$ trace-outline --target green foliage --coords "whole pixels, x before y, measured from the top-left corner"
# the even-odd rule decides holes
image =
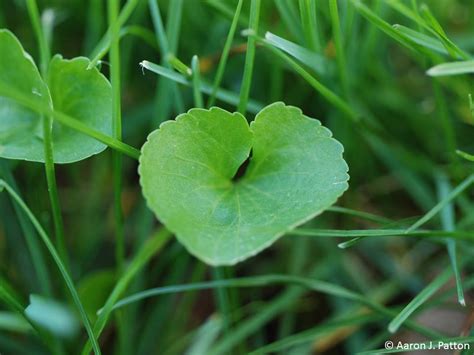
[[[44,81],[40,75],[31,56],[25,52],[17,38],[9,30],[0,30],[0,52],[5,53],[0,59],[1,84],[9,86],[13,94],[21,94],[29,100],[73,116],[87,126],[110,136],[112,127],[111,118],[111,90],[109,82],[96,68],[86,69],[90,62],[87,58],[75,58],[67,61],[60,56],[55,56],[51,61],[48,71],[48,76]],[[8,97],[0,96],[0,135],[2,139],[0,145],[0,157],[15,159],[44,162],[42,119],[42,115],[27,108]],[[69,163],[76,162],[103,151],[107,146],[90,137],[57,123],[53,123],[54,162],[59,163]]]
[[[215,108],[209,110],[193,109],[177,117],[176,122],[167,122],[149,136],[147,143],[143,146],[139,170],[144,195],[160,221],[172,230],[189,251],[207,263],[214,265],[232,265],[261,251],[290,230],[316,216],[333,204],[348,187],[347,165],[342,158],[342,145],[331,137],[331,133],[317,121],[304,116],[299,109],[279,103],[273,103],[260,111],[250,126],[242,115]],[[251,151],[250,163],[243,176],[236,176],[239,168],[249,157]]]
[[[0,58],[0,193],[0,284],[0,354],[167,354],[357,354],[401,353],[406,349],[383,349],[386,340],[407,342],[422,336],[428,346],[441,341],[474,344],[474,330],[469,326],[472,306],[474,240],[473,165],[474,105],[472,101],[474,2],[466,0],[207,0],[0,1]],[[144,147],[141,169],[149,174],[136,174],[145,138],[156,129]],[[330,178],[340,177],[339,191],[330,192]],[[330,207],[347,186],[346,166],[350,166],[350,188]],[[321,151],[336,158],[319,160]],[[98,155],[107,146],[114,150]]]

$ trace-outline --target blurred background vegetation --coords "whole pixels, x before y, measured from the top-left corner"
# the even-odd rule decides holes
[[[256,108],[279,100],[300,107],[306,115],[320,119],[344,145],[351,176],[350,188],[338,202],[336,207],[310,222],[304,227],[336,230],[405,229],[444,198],[451,189],[472,173],[473,165],[455,154],[456,149],[474,153],[474,120],[468,96],[472,91],[472,74],[434,78],[425,74],[427,69],[440,63],[470,58],[474,50],[474,4],[471,0],[391,1],[338,1],[339,27],[330,8],[331,0],[262,0],[258,33],[261,38],[268,31],[306,49],[305,55],[295,59],[290,53],[279,55],[258,40],[250,96]],[[220,291],[213,289],[154,297],[128,306],[111,319],[100,339],[104,353],[132,354],[247,353],[276,342],[276,351],[298,354],[316,353],[339,354],[381,348],[386,339],[412,340],[440,336],[470,336],[473,320],[470,290],[473,285],[473,245],[471,240],[456,240],[459,278],[456,283],[452,271],[436,289],[411,318],[413,327],[403,327],[394,335],[388,332],[387,325],[405,306],[445,270],[452,268],[444,240],[402,236],[365,238],[349,248],[341,249],[337,244],[348,239],[295,235],[286,236],[262,253],[234,267],[214,270],[194,258],[174,239],[170,239],[126,289],[128,294],[154,287],[198,282],[213,279],[274,274],[290,274],[322,280],[358,292],[364,300],[383,305],[390,313],[373,311],[355,300],[312,291],[302,287],[281,285]],[[113,191],[110,149],[80,163],[55,166],[73,277],[92,322],[120,276],[115,273]],[[144,59],[173,69],[157,38],[147,0],[127,1],[136,5],[121,30],[120,52],[121,56],[123,141],[140,148],[149,133],[161,123],[195,106],[192,88],[143,70],[138,64]],[[232,0],[158,0],[171,54],[190,67],[193,54],[199,57],[202,80],[212,83],[238,1]],[[69,304],[64,286],[44,247],[38,243],[37,248],[49,264],[46,275],[40,275],[34,265],[23,236],[36,234],[25,218],[18,214],[7,194],[0,194],[0,281],[27,304],[29,294],[39,294]],[[47,28],[51,28],[51,50],[68,58],[91,55],[107,29],[107,2],[99,0],[38,1]],[[132,258],[146,240],[161,228],[142,198],[137,173],[137,162],[124,157],[122,203],[125,219],[127,257]],[[42,164],[1,160],[1,177],[14,184],[50,235],[54,234],[44,171]],[[22,320],[5,307],[0,312],[0,354],[41,354],[50,352]],[[238,97],[244,68],[247,37],[240,34],[249,24],[250,1],[244,1],[221,86]],[[474,225],[474,201],[468,188],[425,225],[432,230],[470,231]],[[12,30],[29,53],[38,60],[38,50],[24,0],[0,1],[0,27]],[[289,58],[341,99],[349,110],[336,106],[285,59]],[[429,11],[455,46],[454,50],[434,35],[417,18],[426,19]],[[66,353],[78,353],[87,337],[83,330],[61,344]],[[417,43],[405,27],[431,38],[435,44]],[[467,306],[462,308],[456,300],[456,284],[464,290]],[[218,100],[217,105],[234,112],[237,105]],[[109,67],[106,56],[100,70],[108,77]],[[49,296],[44,289],[45,281],[53,286]]]

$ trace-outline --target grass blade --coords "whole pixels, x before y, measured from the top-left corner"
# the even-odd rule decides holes
[[[455,278],[458,301],[462,306],[466,305],[463,289],[461,275],[457,262],[456,241],[452,239],[448,239],[446,242],[451,265]],[[440,213],[442,227],[447,231],[456,231],[454,216],[454,207],[451,202],[446,204]],[[440,199],[446,198],[451,190],[452,189],[446,176],[442,175],[437,178],[438,195]]]
[[[413,47],[400,32],[395,29],[388,23],[381,18],[360,0],[351,0],[351,2],[355,7],[360,14],[382,31],[395,40],[401,44],[411,49],[415,49]]]
[[[468,61],[464,61],[445,63],[437,65],[428,69],[426,73],[427,75],[436,77],[439,76],[449,76],[465,74],[474,73],[474,60],[470,60]]]
[[[238,107],[237,111],[244,115],[246,114],[252,80],[253,70],[255,55],[255,41],[256,41],[254,36],[248,36],[244,71],[243,76],[240,94],[240,98]],[[261,0],[252,0],[251,4],[249,26],[248,30],[253,34],[257,35],[258,31],[260,12]]]
[[[197,355],[206,354],[215,340],[218,336],[221,331],[223,326],[222,321],[219,317],[211,317],[198,329],[191,346],[186,352],[186,355]]]
[[[325,86],[315,78],[296,62],[281,51],[268,43],[261,41],[261,43],[273,53],[280,58],[292,68],[296,72],[302,76],[307,82],[329,102],[343,112],[351,121],[356,122],[360,120],[359,116],[348,104],[332,91]]]
[[[208,100],[207,107],[213,106],[215,102],[217,92],[222,80],[228,58],[232,43],[239,19],[243,2],[243,0],[239,0],[233,16],[232,22],[227,36],[218,66],[216,74],[210,95]]]
[[[210,289],[220,287],[224,288],[235,287],[259,287],[277,284],[292,284],[301,286],[309,290],[326,294],[331,296],[349,299],[360,303],[385,316],[391,316],[395,313],[372,301],[367,297],[337,285],[309,278],[287,275],[281,275],[275,274],[273,275],[268,275],[239,278],[180,285],[168,286],[151,289],[126,297],[115,304],[113,308],[116,309],[123,307],[140,300],[165,294]],[[220,353],[223,347],[218,345],[214,348],[212,353]]]
[[[148,3],[156,36],[158,41],[162,57],[161,63],[169,67],[167,60],[169,55],[176,55],[178,34],[181,21],[182,0],[174,1],[169,8],[170,14],[168,14],[169,21],[167,24],[167,31],[165,31],[160,10],[159,5],[157,0],[149,0]],[[180,113],[184,111],[184,106],[182,96],[176,83],[161,79],[157,89],[156,103],[157,102],[157,117],[167,117],[170,109],[169,102],[174,101],[176,110]]]
[[[396,24],[392,27],[398,31],[404,36],[420,46],[439,53],[445,55],[450,55],[446,49],[443,45],[442,42],[437,39],[404,26],[402,25]]]
[[[331,63],[327,59],[321,55],[311,51],[304,47],[298,45],[294,43],[276,35],[270,32],[265,32],[265,41],[269,44],[283,51],[297,59],[307,66],[312,69],[317,73],[322,75],[327,74],[331,67]]]
[[[93,333],[95,337],[99,338],[111,314],[114,305],[122,294],[125,292],[130,283],[137,274],[166,243],[171,235],[165,228],[156,233],[153,237],[143,244],[141,248],[125,270],[123,274],[117,282],[107,300],[101,310],[97,320],[94,325]],[[83,355],[89,354],[91,347],[90,340],[84,347],[82,351]]]
[[[418,228],[427,222],[443,209],[446,204],[448,203],[463,191],[471,185],[474,181],[474,175],[470,175],[463,181],[444,198],[422,217],[406,230],[406,234],[407,233],[411,232]]]
[[[318,237],[339,238],[337,237],[346,238],[382,237],[396,236],[419,237],[448,237],[458,239],[474,240],[474,237],[470,231],[454,231],[452,232],[440,230],[413,230],[407,231],[407,229],[378,229],[356,230],[317,229],[303,228],[299,228],[288,233],[292,235],[296,235]]]
[[[96,355],[101,353],[98,343],[95,337],[89,320],[85,311],[73,282],[67,270],[67,269],[51,241],[39,222],[28,207],[15,191],[3,180],[0,179],[0,186],[3,186],[8,193],[12,198],[24,212],[30,220],[51,255],[59,270],[68,288],[80,315],[84,326],[87,332],[94,351]]]
[[[47,265],[44,259],[42,251],[34,233],[35,233],[17,204],[13,204],[19,223],[25,237],[27,247],[32,259],[32,264],[40,286],[40,290],[47,296],[52,296],[52,287]],[[9,167],[5,161],[0,161],[0,175],[15,191],[21,197],[20,193]],[[4,188],[0,187],[0,192]]]
[[[110,45],[113,39],[111,35],[112,29],[109,27],[104,35],[89,56],[89,58],[92,58],[88,68],[93,68],[98,64],[99,60],[103,58],[107,53],[110,48]],[[124,6],[120,12],[117,21],[117,26],[120,30],[123,26],[129,18],[140,0],[129,0]]]
[[[418,294],[388,325],[388,329],[391,333],[395,333],[406,320],[423,304],[436,292],[448,281],[451,276],[451,270],[447,269],[441,274],[437,277]]]
[[[184,76],[168,68],[152,63],[148,61],[142,61],[140,64],[142,67],[155,73],[156,74],[167,77],[169,79],[181,84],[188,86],[192,86],[192,82]],[[239,96],[233,92],[222,89],[218,89],[216,97],[224,102],[237,106],[239,101]],[[252,113],[258,113],[264,105],[260,103],[253,100],[248,100],[248,110]],[[209,95],[212,91],[212,86],[208,83],[201,79],[200,86],[200,91]]]
[[[472,155],[463,151],[459,150],[456,150],[456,154],[457,154],[463,158],[469,161],[474,162],[474,155]]]
[[[301,21],[305,38],[306,45],[310,50],[320,52],[320,45],[318,35],[318,30],[316,18],[316,2],[311,0],[299,0],[299,5]]]
[[[347,65],[345,59],[345,55],[343,46],[341,30],[337,0],[329,0],[329,11],[331,20],[332,32],[333,37],[336,49],[336,58],[338,66],[339,72],[339,78],[341,82],[341,86],[345,97],[347,98],[349,94],[349,87],[347,69]]]

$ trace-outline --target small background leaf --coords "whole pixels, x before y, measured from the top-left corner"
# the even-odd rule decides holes
[[[30,320],[51,332],[53,335],[64,338],[71,338],[76,335],[80,328],[79,322],[72,311],[65,305],[50,299],[48,299],[35,295],[30,295],[30,305],[26,308],[25,313]]]
[[[33,101],[39,101],[43,105],[54,106],[55,110],[61,111],[79,120],[88,126],[108,135],[112,133],[111,94],[110,82],[95,68],[86,69],[90,61],[86,58],[77,58],[70,60],[64,60],[59,56],[55,56],[50,63],[48,83],[49,89],[41,77],[32,59],[23,49],[20,43],[12,33],[6,30],[0,30],[0,82],[11,89],[14,98],[14,91],[24,95]],[[44,162],[42,123],[40,115],[16,103],[12,98],[0,97],[0,157],[40,162]],[[79,161],[104,150],[106,146],[96,140],[55,122],[53,129],[54,161],[58,163],[69,163]]]

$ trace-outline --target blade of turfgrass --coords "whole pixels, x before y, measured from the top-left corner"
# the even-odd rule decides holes
[[[222,80],[231,47],[235,32],[240,16],[243,0],[239,0],[235,10],[230,28],[227,36],[221,56],[219,62],[211,93],[207,103],[207,107],[213,106],[215,102],[217,92]]]
[[[310,238],[301,238],[292,242],[290,253],[288,260],[286,269],[288,274],[295,275],[300,275],[304,274],[304,269],[307,264],[309,258],[311,254],[310,242]],[[287,312],[281,316],[279,323],[277,338],[283,338],[287,336],[292,333],[296,323],[297,317],[296,312]]]
[[[89,58],[92,58],[90,63],[88,67],[89,69],[95,67],[100,60],[105,56],[110,48],[110,45],[112,41],[112,37],[111,35],[112,29],[109,27],[104,35],[89,56]],[[124,6],[120,12],[117,21],[117,27],[121,28],[129,18],[140,0],[129,0]]]
[[[304,35],[302,31],[300,19],[298,18],[297,11],[295,11],[295,7],[296,1],[292,0],[275,0],[275,4],[282,21],[285,25],[286,29],[291,33],[294,38],[299,39],[303,39]]]
[[[0,92],[1,96],[5,96],[14,100],[20,104],[38,113],[51,116],[58,122],[70,128],[96,139],[109,147],[138,160],[140,154],[139,150],[101,132],[91,128],[80,121],[59,111],[52,110],[51,108],[33,101],[28,97],[19,92],[18,92],[0,84]]]
[[[410,233],[421,226],[427,222],[443,209],[445,205],[455,198],[458,195],[467,188],[474,182],[474,175],[470,175],[463,181],[444,198],[429,211],[421,218],[406,230],[406,233]]]
[[[442,42],[446,48],[453,58],[459,57],[466,60],[470,58],[470,56],[462,50],[454,43],[448,38],[445,32],[442,27],[436,19],[431,12],[429,8],[426,4],[422,4],[419,10],[423,19],[427,25],[437,36]]]
[[[350,0],[352,4],[360,14],[364,17],[376,27],[398,42],[407,47],[414,50],[414,48],[411,43],[407,41],[407,40],[400,32],[395,29],[388,23],[381,18],[360,0]]]
[[[328,61],[325,57],[317,53],[311,51],[306,48],[301,46],[286,39],[276,35],[270,32],[265,32],[265,41],[277,48],[285,52],[298,60],[307,66],[312,69],[317,73],[321,75],[327,74],[331,67],[332,63]]]
[[[318,33],[319,35],[316,17],[316,1],[308,0],[299,0],[299,4],[300,16],[304,35],[306,44],[310,50],[317,52],[321,52],[321,46],[319,40]]]
[[[223,2],[220,0],[206,0],[205,3],[208,6],[212,8],[225,17],[229,20],[232,21],[235,15],[235,9],[230,6],[230,4]],[[248,27],[248,18],[240,17],[238,19],[238,23],[243,27]]]
[[[46,38],[44,35],[43,30],[41,23],[38,6],[36,0],[27,0],[26,3],[28,12],[36,38],[39,47],[40,59],[40,70],[43,76],[47,71],[51,55]]]
[[[178,83],[191,87],[192,83],[189,79],[182,75],[168,68],[152,63],[148,61],[142,61],[140,64],[142,67],[155,73],[159,75],[164,76]],[[239,101],[238,95],[230,91],[225,90],[219,88],[216,95],[217,98],[222,101],[232,105],[237,105]],[[249,100],[248,105],[248,111],[255,114],[259,112],[264,106],[262,103],[253,100]],[[201,79],[200,86],[200,91],[209,95],[212,91],[212,86],[208,83]]]
[[[197,329],[189,348],[186,352],[186,355],[197,355],[206,354],[219,335],[222,330],[223,324],[220,318],[211,316],[204,324]]]
[[[162,57],[161,63],[169,68],[169,64],[166,60],[169,54],[174,55],[176,54],[178,34],[180,22],[182,6],[182,0],[178,0],[171,3],[170,8],[169,21],[167,24],[167,31],[165,31],[159,7],[157,0],[149,0],[148,3],[157,40],[158,41]],[[170,106],[168,103],[174,100],[175,107],[178,112],[184,112],[184,106],[181,94],[176,83],[168,80],[160,80],[157,90],[156,98],[156,102],[159,103],[157,111],[158,113],[156,117],[166,117]],[[172,98],[169,96],[172,92]]]
[[[405,229],[378,229],[356,230],[315,229],[305,228],[300,228],[289,232],[287,234],[295,235],[335,238],[339,237],[344,238],[382,237],[398,236],[415,237],[430,237],[434,238],[447,237],[455,239],[460,239],[473,240],[474,237],[471,231],[458,231],[428,230],[416,230],[408,231]]]
[[[474,155],[472,155],[460,150],[456,150],[456,154],[457,154],[463,158],[469,161],[470,161],[474,162]]]
[[[468,61],[464,61],[445,63],[437,65],[427,70],[426,74],[430,76],[449,76],[465,74],[474,73],[474,60],[470,60]]]
[[[424,4],[420,5],[419,11],[414,11],[399,0],[387,0],[386,3],[391,7],[403,15],[415,22],[419,27],[424,29],[439,39],[442,44],[445,48],[447,53],[454,58],[468,59],[471,57],[461,49],[447,37],[441,26],[431,13],[428,7]]]
[[[54,162],[54,155],[52,137],[53,122],[50,114],[42,114],[43,143],[45,166],[45,171],[53,219],[55,231],[56,243],[59,253],[67,268],[69,268],[69,259],[67,251],[64,232],[64,228],[57,185]],[[27,5],[28,11],[33,27],[39,47],[40,53],[40,62],[41,74],[45,79],[50,59],[50,50],[41,25],[39,11],[36,0],[27,0]]]
[[[166,229],[162,229],[146,242],[142,246],[125,270],[123,274],[117,282],[102,308],[94,325],[93,333],[98,340],[111,314],[114,305],[122,294],[126,291],[127,287],[140,270],[151,260],[166,243],[171,235]],[[91,344],[89,340],[82,350],[82,355],[88,355],[91,349]]]
[[[152,48],[158,51],[159,47],[157,43],[156,38],[154,33],[148,29],[144,27],[136,25],[132,25],[124,27],[120,28],[119,36],[120,40],[126,36],[131,35],[141,39]],[[109,52],[111,44],[111,39],[105,43],[103,48],[102,48],[100,56],[96,57],[95,61],[95,65],[99,65],[101,63],[101,59]],[[90,68],[93,66],[89,65],[88,67]]]
[[[287,350],[292,347],[302,344],[314,342],[319,337],[333,330],[348,327],[361,326],[380,321],[384,317],[374,314],[361,314],[357,315],[351,315],[337,319],[328,321],[314,327],[292,335],[288,336],[250,352],[249,355],[266,354],[279,352]]]
[[[437,277],[429,284],[406,306],[388,325],[388,329],[391,333],[395,333],[406,320],[422,305],[448,281],[451,276],[451,270],[447,269]]]
[[[347,65],[345,59],[345,55],[343,46],[342,37],[337,0],[329,0],[329,10],[331,21],[333,39],[335,44],[336,50],[336,58],[338,66],[339,72],[339,78],[341,82],[341,86],[345,97],[347,98],[349,94],[349,89],[347,69]]]
[[[444,135],[445,147],[446,151],[451,153],[455,151],[457,146],[456,133],[454,129],[452,120],[450,118],[446,97],[443,93],[440,83],[436,80],[432,80],[433,89],[435,98],[436,108],[441,126]]]
[[[29,253],[30,253],[34,269],[32,272],[36,273],[41,291],[47,296],[52,296],[52,291],[51,280],[48,272],[48,268],[43,256],[40,246],[32,229],[18,205],[14,203],[13,206],[25,238]],[[16,192],[20,196],[19,190],[8,166],[5,161],[0,161],[0,175]]]
[[[276,48],[272,45],[264,40],[259,39],[259,43],[261,43],[274,54],[281,59],[287,64],[296,72],[302,76],[308,83],[328,101],[333,105],[344,113],[351,121],[356,122],[360,121],[359,115],[343,100],[337,95],[325,86],[315,78],[301,66],[287,55],[280,50]]]
[[[230,296],[226,289],[222,287],[216,287],[214,290],[214,297],[216,304],[217,302],[218,309],[223,321],[223,327],[224,333],[227,333],[232,322],[230,299],[229,301]],[[212,269],[213,279],[217,282],[221,281],[225,279],[225,270],[221,267],[216,267]]]
[[[445,55],[449,55],[446,49],[441,42],[437,39],[420,32],[414,30],[399,24],[394,24],[393,28],[401,33],[401,34],[415,43],[425,48],[439,53]]]
[[[447,238],[446,243],[451,265],[455,278],[458,301],[462,306],[466,306],[460,270],[457,261],[457,250],[456,252],[457,245],[455,240]],[[447,231],[454,231],[456,230],[455,226],[454,209],[452,202],[448,202],[443,208],[440,213],[442,228]],[[439,198],[441,200],[447,197],[451,189],[447,176],[441,175],[437,177],[436,181]]]
[[[356,217],[364,219],[378,223],[383,224],[393,223],[393,220],[367,212],[355,210],[343,207],[337,206],[332,206],[327,209],[326,212],[333,212],[350,215]]]
[[[88,318],[73,282],[67,270],[67,269],[47,234],[29,208],[19,196],[4,180],[0,179],[0,186],[3,186],[8,193],[12,198],[24,212],[35,228],[57,266],[77,308],[80,315],[95,354],[97,355],[101,354],[98,342],[94,336],[92,328]]]
[[[193,94],[195,107],[200,108],[204,108],[203,99],[200,89],[201,85],[199,61],[198,57],[195,54],[192,58],[191,66],[192,72],[192,76]]]
[[[244,115],[247,110],[247,106],[251,87],[256,48],[255,44],[256,40],[254,36],[248,36],[247,42],[247,46],[244,70],[240,94],[240,98],[238,107],[237,111]],[[261,0],[252,0],[251,3],[249,25],[248,31],[253,34],[258,35],[259,20],[260,14]]]
[[[94,46],[100,39],[103,28],[105,26],[104,15],[104,3],[100,1],[89,1],[87,7],[87,14],[85,18],[85,38],[83,46],[83,52],[87,53],[92,51]]]
[[[259,312],[250,318],[240,322],[233,328],[228,337],[226,337],[218,342],[222,345],[216,345],[229,349],[229,348],[242,343],[246,338],[260,329],[272,319],[286,310],[304,293],[304,289],[297,287],[290,287],[262,307],[259,307]],[[312,268],[314,269],[309,273],[313,277],[320,277],[329,270],[330,266],[334,264],[327,258],[327,262]]]
[[[338,297],[346,298],[360,303],[387,317],[393,317],[396,313],[374,302],[363,296],[339,286],[322,281],[318,281],[312,278],[305,278],[296,276],[282,275],[266,275],[262,276],[249,277],[197,283],[193,284],[179,285],[162,287],[143,291],[120,300],[113,308],[117,309],[127,305],[147,298],[165,294],[210,289],[218,287],[259,287],[277,284],[293,284],[302,286],[306,289]],[[240,342],[249,334],[259,328],[280,311],[282,307],[286,309],[290,303],[304,291],[297,288],[291,288],[273,302],[271,307],[262,312],[247,322],[242,323],[239,327],[235,329],[230,333],[230,337],[221,341],[214,347],[210,353],[215,354],[229,351],[231,347]],[[439,334],[430,330],[417,326],[413,323],[409,322],[408,327],[431,337],[438,337]]]
[[[282,275],[275,274],[268,275],[238,278],[189,284],[168,286],[150,289],[127,297],[119,301],[114,305],[113,309],[118,309],[138,301],[164,294],[185,292],[223,287],[229,288],[240,287],[260,287],[278,284],[292,284],[300,286],[308,290],[318,292],[336,297],[340,297],[354,301],[366,306],[378,313],[385,316],[392,317],[396,313],[371,300],[365,296],[335,284],[308,278],[289,275]],[[227,346],[220,346],[218,345],[214,348],[212,353],[220,353],[223,349],[228,350]],[[425,331],[425,333],[434,336],[439,335],[434,331]]]
[[[168,54],[167,57],[167,61],[170,66],[177,71],[182,74],[188,77],[192,77],[192,69],[185,64],[178,58],[172,54]]]

